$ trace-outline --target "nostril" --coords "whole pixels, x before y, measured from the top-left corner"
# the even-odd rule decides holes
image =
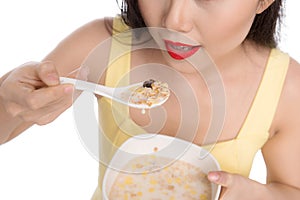
[[[187,20],[181,19],[175,20],[177,19],[174,19],[170,20],[167,21],[167,19],[163,24],[164,27],[168,29],[180,32],[187,32],[191,31],[192,27],[193,27],[192,23],[191,23]]]

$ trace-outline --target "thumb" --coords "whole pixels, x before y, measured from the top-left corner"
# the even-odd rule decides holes
[[[48,86],[54,86],[59,84],[60,83],[59,79],[59,75],[53,63],[48,61],[47,62],[43,62],[38,65],[38,75],[41,80]]]
[[[208,175],[208,179],[213,183],[220,185],[224,187],[230,187],[233,183],[234,175],[223,171],[215,171],[213,172],[209,172]]]

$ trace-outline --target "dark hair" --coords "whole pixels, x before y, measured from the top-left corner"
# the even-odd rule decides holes
[[[247,39],[252,41],[259,45],[272,48],[276,48],[280,39],[280,30],[281,22],[283,14],[283,0],[275,0],[265,11],[260,14],[257,14],[255,18],[251,28],[246,38]],[[121,15],[125,23],[132,28],[140,28],[146,26],[143,19],[139,9],[138,0],[123,0],[120,6],[121,10]]]

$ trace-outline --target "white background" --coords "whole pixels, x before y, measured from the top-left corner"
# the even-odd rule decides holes
[[[65,199],[82,200],[89,199],[97,186],[98,164],[83,147],[77,134],[72,115],[72,109],[69,109],[51,124],[44,126],[35,126],[26,131],[20,136],[6,144],[0,146],[0,200],[7,200],[28,199],[33,200],[60,200]],[[11,0],[0,3],[0,76],[17,66],[31,60],[38,61],[54,48],[57,43],[75,29],[89,21],[105,16],[113,16],[118,12],[118,8],[114,0],[88,0],[84,1],[58,0],[45,1],[35,0]],[[283,39],[281,44],[281,48],[300,62],[300,54],[298,48],[300,31],[297,23],[300,15],[298,11],[299,1],[288,1]],[[251,176],[254,179],[264,183],[265,171],[262,158],[259,153],[255,160]]]

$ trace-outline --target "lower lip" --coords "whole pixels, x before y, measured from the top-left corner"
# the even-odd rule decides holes
[[[181,46],[192,47],[190,46],[179,43],[175,43],[170,41],[165,40],[165,43],[166,49],[169,55],[174,59],[178,60],[182,60],[187,58],[193,55],[199,50],[200,46],[196,46],[191,48],[189,51],[186,51],[176,50],[171,47],[171,45],[174,46]]]

